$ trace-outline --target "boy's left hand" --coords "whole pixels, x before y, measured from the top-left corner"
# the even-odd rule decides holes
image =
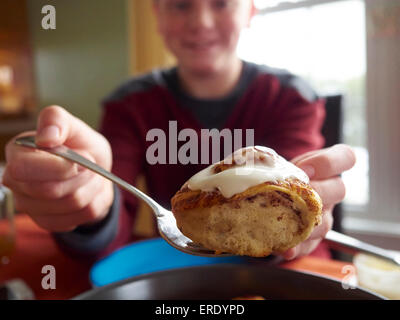
[[[345,196],[345,187],[340,175],[343,172],[352,168],[356,161],[355,152],[348,146],[343,144],[339,144],[328,148],[309,152],[295,158],[291,162],[305,171],[309,175],[311,185],[320,196],[323,204],[323,212],[322,223],[314,229],[309,238],[295,247],[288,250],[281,255],[286,259],[289,260],[306,255],[312,252],[324,238],[327,232],[332,228],[333,220],[332,212],[335,205],[343,200]]]

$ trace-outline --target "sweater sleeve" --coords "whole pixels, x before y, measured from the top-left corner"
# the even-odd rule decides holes
[[[290,160],[297,156],[310,151],[322,148],[324,145],[324,138],[321,133],[322,126],[325,119],[325,101],[315,96],[313,99],[307,98],[295,87],[289,87],[284,89],[279,96],[275,110],[275,118],[280,121],[274,121],[268,131],[267,141],[269,146],[274,149],[280,154],[288,160]]]

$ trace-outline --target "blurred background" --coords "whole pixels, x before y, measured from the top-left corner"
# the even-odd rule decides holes
[[[344,232],[387,248],[400,249],[400,114],[400,0],[255,0],[259,12],[248,29],[244,31],[239,42],[238,53],[242,59],[285,69],[306,78],[321,96],[342,95],[343,142],[353,146],[357,154],[357,166],[343,175],[347,188],[347,195],[343,204],[342,225]],[[4,161],[4,145],[11,137],[22,131],[34,129],[37,112],[43,107],[54,104],[61,105],[93,127],[97,127],[101,111],[100,102],[112,90],[130,77],[156,68],[174,65],[174,60],[164,47],[157,33],[150,0],[34,0],[2,0],[0,4],[0,163]],[[42,8],[50,3],[56,10],[56,29],[42,29]]]

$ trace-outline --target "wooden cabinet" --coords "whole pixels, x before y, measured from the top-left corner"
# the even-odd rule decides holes
[[[4,118],[26,116],[32,113],[35,107],[34,98],[33,71],[32,55],[30,46],[30,42],[27,11],[25,0],[2,0],[0,3],[0,119]]]
[[[29,27],[26,0],[1,0],[0,3],[0,161],[4,160],[4,146],[6,141],[12,136],[20,132],[31,128],[35,109],[35,102],[32,53],[30,43]]]

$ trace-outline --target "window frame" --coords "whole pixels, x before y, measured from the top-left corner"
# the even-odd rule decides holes
[[[347,1],[349,0],[302,0],[304,1],[296,2],[282,1],[281,3],[275,6],[262,8],[258,9],[258,14],[262,14],[261,15],[275,12],[279,12],[287,10],[297,9],[301,8],[314,7],[314,6],[337,2]]]

